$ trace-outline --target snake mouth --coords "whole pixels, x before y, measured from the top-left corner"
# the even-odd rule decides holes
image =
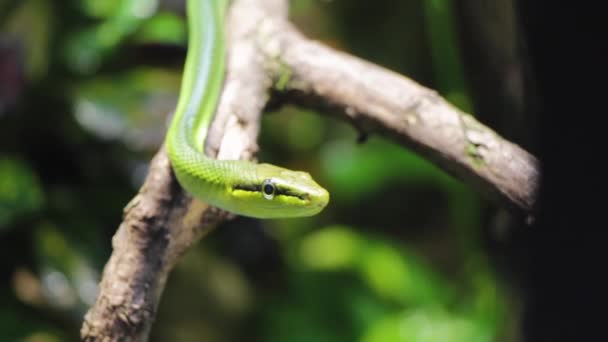
[[[277,188],[276,192],[276,196],[284,196],[289,197],[296,198],[305,203],[310,203],[310,195],[305,193],[298,193],[289,189]],[[234,185],[232,190],[235,191],[237,190],[250,192],[255,193],[262,193],[262,185],[244,184],[238,184]]]
[[[261,191],[260,186],[253,185],[251,184],[237,184],[232,187],[232,191],[241,190],[241,191],[254,192],[259,192]]]
[[[307,202],[307,203],[310,202],[310,195],[301,193],[296,193],[292,191],[286,190],[281,191],[280,188],[279,191],[277,193],[278,195],[282,195],[284,196],[297,198],[302,201]]]

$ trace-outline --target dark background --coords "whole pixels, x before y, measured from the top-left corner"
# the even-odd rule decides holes
[[[540,194],[540,211],[538,224],[535,230],[524,238],[529,252],[525,295],[526,307],[524,330],[528,341],[561,341],[604,340],[607,334],[601,315],[604,310],[605,283],[603,275],[605,267],[606,251],[603,241],[605,222],[603,194],[605,190],[605,165],[602,160],[603,132],[604,120],[601,114],[603,68],[599,8],[591,6],[569,6],[552,2],[536,2],[520,1],[524,32],[528,38],[530,59],[535,68],[541,106],[538,110],[541,118],[540,147],[544,171]]]

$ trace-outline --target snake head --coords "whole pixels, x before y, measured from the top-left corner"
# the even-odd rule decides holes
[[[233,210],[243,215],[260,218],[279,218],[312,216],[323,210],[329,201],[329,192],[313,180],[307,172],[288,170],[271,164],[257,164],[252,178],[248,180],[246,184],[236,184],[232,191],[232,196],[235,203],[243,203]]]

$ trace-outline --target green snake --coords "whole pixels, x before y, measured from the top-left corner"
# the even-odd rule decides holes
[[[180,185],[194,197],[208,204],[239,215],[257,218],[282,218],[312,216],[320,212],[329,202],[329,193],[312,179],[308,173],[300,171],[293,171],[269,164],[259,164],[242,160],[218,160],[205,155],[204,150],[207,133],[215,112],[224,80],[225,58],[224,18],[227,10],[229,0],[188,0],[186,9],[188,30],[188,47],[177,105],[166,136],[167,152],[175,175]]]

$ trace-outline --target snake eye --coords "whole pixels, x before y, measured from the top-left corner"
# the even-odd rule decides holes
[[[265,198],[269,200],[273,199],[275,194],[275,187],[271,180],[267,179],[263,181],[262,186],[262,193],[264,197]]]

